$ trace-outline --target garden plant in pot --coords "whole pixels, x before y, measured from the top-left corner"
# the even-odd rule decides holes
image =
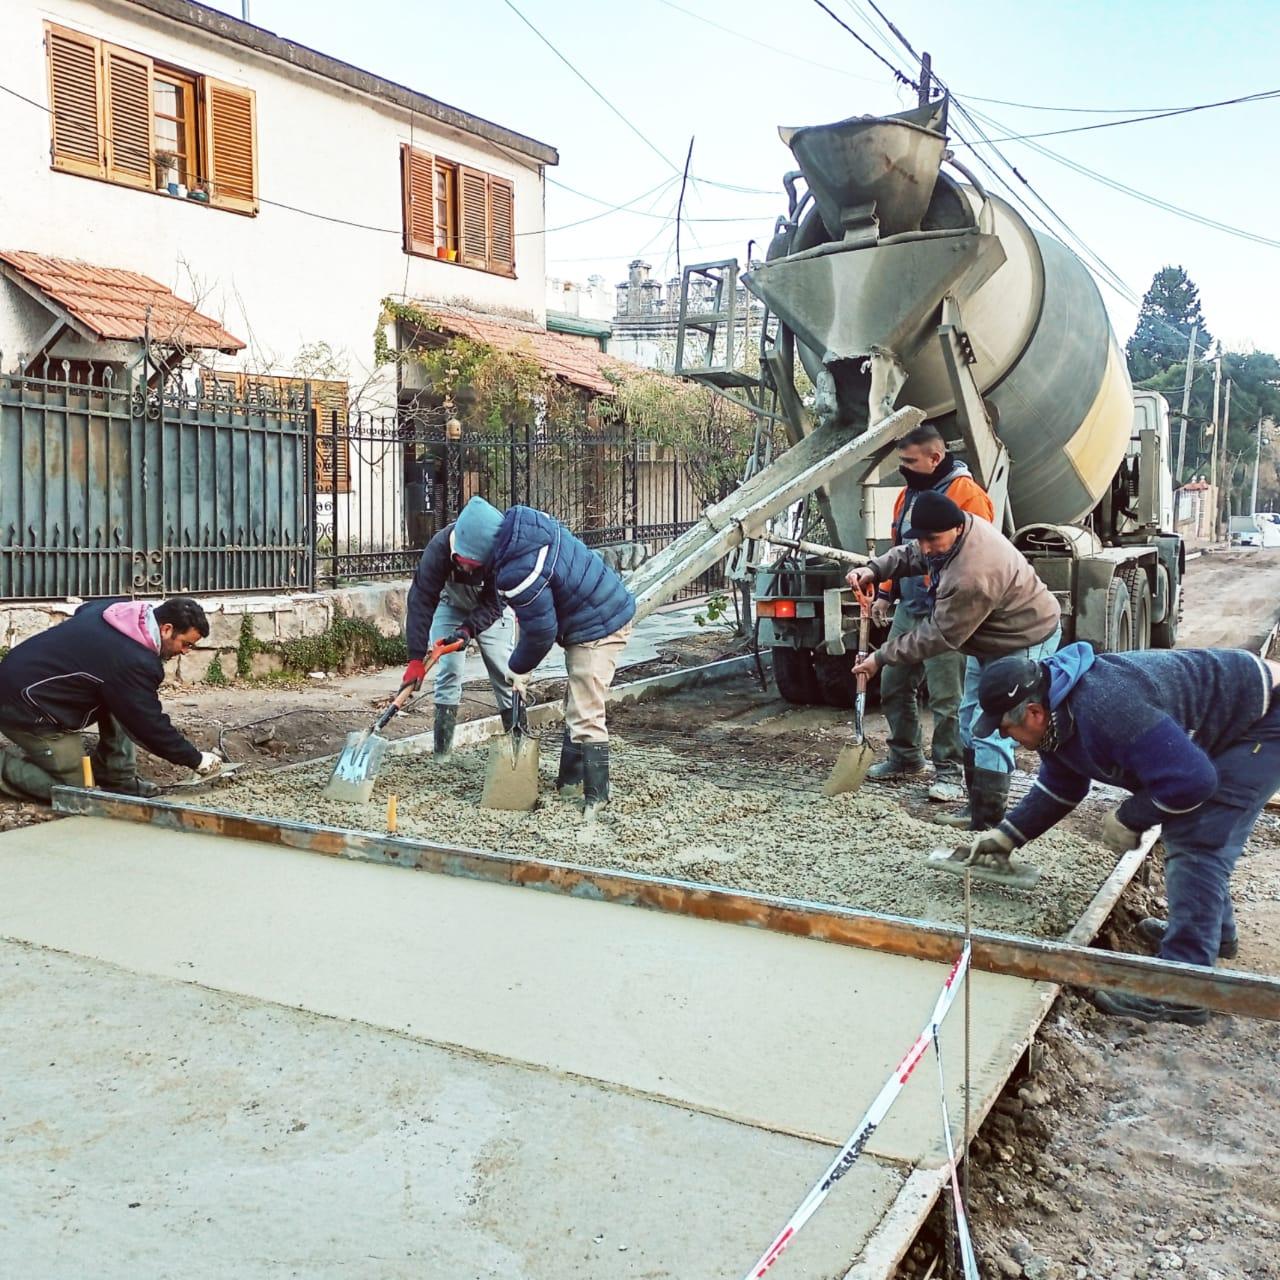
[[[178,167],[179,158],[175,152],[159,149],[154,154],[156,173],[157,191],[177,194],[180,177]]]

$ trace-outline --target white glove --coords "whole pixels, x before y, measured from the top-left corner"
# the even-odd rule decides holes
[[[528,691],[531,673],[525,673],[521,674],[511,673],[511,687],[513,691],[520,696],[523,700],[527,701],[528,697]]]
[[[1011,854],[1015,847],[1014,839],[999,829],[993,829],[978,834],[969,842],[966,862],[971,865],[984,865],[998,867],[1007,866]]]
[[[878,626],[887,626],[891,623],[894,607],[892,602],[878,596],[871,608],[871,621]]]
[[[1122,853],[1136,849],[1141,841],[1142,833],[1131,829],[1120,820],[1117,811],[1113,810],[1107,814],[1103,821],[1101,829],[1101,838],[1104,845],[1113,852]]]
[[[195,771],[202,776],[211,776],[220,770],[224,762],[222,757],[214,752],[202,751],[200,761]]]

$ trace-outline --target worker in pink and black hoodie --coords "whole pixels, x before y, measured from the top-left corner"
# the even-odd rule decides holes
[[[199,750],[176,730],[161,707],[157,691],[164,677],[163,661],[186,653],[210,632],[202,606],[189,597],[175,597],[159,605],[138,601],[98,601],[83,605],[66,621],[17,645],[0,664],[0,732],[14,745],[0,744],[0,792],[23,799],[50,803],[52,786],[82,784],[83,730],[96,723],[100,740],[91,758],[97,785],[123,794],[151,794],[155,787],[138,778],[134,743],[172,763],[212,776],[223,763],[216,753]]]

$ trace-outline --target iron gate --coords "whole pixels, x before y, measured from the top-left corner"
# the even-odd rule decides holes
[[[285,395],[256,394],[250,399],[233,399],[220,389],[188,384],[181,374],[147,385],[115,380],[110,366],[79,368],[46,362],[40,376],[0,375],[0,599],[225,593],[311,589],[314,579],[309,465],[314,457],[314,429],[307,387]]]

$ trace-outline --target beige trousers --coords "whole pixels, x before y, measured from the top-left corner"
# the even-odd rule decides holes
[[[633,628],[631,620],[617,631],[601,639],[580,645],[565,646],[565,661],[568,680],[564,701],[565,724],[574,743],[604,743],[608,741],[605,710],[605,697],[616,668]]]

